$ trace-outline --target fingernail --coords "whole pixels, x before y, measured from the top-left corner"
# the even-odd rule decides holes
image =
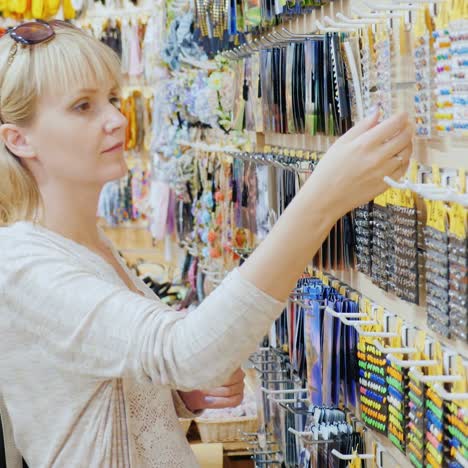
[[[217,400],[214,397],[206,396],[204,398],[205,403],[210,404],[214,403]]]
[[[379,107],[377,106],[372,106],[367,113],[367,115],[369,119],[375,117],[376,115],[379,111]]]

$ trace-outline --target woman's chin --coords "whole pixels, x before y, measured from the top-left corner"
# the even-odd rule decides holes
[[[128,167],[124,157],[123,158],[123,154],[121,157],[115,160],[108,164],[108,167],[106,167],[106,173],[105,182],[111,182],[109,181],[120,179],[128,174]]]

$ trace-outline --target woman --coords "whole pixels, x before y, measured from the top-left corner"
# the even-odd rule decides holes
[[[0,137],[3,143],[0,156],[0,285],[1,291],[0,390],[12,421],[16,444],[30,467],[191,467],[198,466],[178,425],[173,399],[175,389],[188,392],[182,395],[196,410],[210,405],[191,390],[228,384],[204,395],[232,398],[228,403],[237,403],[242,392],[241,373],[231,374],[246,359],[280,313],[293,286],[337,219],[353,208],[366,202],[385,190],[384,175],[398,179],[405,173],[412,150],[412,128],[405,113],[378,124],[377,113],[356,125],[332,147],[276,225],[254,254],[193,312],[187,316],[169,309],[129,272],[96,226],[96,209],[101,188],[107,182],[124,176],[127,170],[122,153],[126,123],[118,109],[119,63],[112,51],[83,32],[59,22],[27,23],[0,39]]]

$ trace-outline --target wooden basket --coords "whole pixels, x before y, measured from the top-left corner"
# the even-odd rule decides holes
[[[215,420],[199,418],[195,419],[201,439],[203,443],[228,442],[239,441],[243,436],[242,432],[257,432],[258,428],[258,418],[256,417],[242,417],[227,419],[221,419]]]
[[[187,434],[193,420],[189,418],[179,418],[179,422],[185,434]]]

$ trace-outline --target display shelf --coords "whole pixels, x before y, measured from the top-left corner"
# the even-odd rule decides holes
[[[331,275],[369,299],[404,320],[406,324],[424,331],[431,337],[468,359],[468,346],[463,340],[443,338],[427,326],[427,313],[423,293],[421,305],[410,304],[376,286],[368,276],[353,270],[347,271],[329,271]],[[429,139],[415,138],[414,143],[413,159],[425,166],[437,165],[441,168],[468,170],[468,148],[465,141],[449,136],[436,136]],[[321,135],[309,135],[281,134],[266,132],[253,134],[249,133],[251,140],[251,147],[261,152],[268,146],[325,153],[338,138]],[[407,110],[412,119],[413,109],[413,95],[415,75],[412,44],[408,42],[407,54],[398,58],[395,69],[395,76],[392,84],[394,95],[392,102],[392,111]],[[284,22],[273,29],[279,33],[308,34],[317,32],[316,20],[322,21],[325,15],[335,19],[338,12],[351,16],[350,12],[352,0],[337,0],[310,13]],[[369,428],[366,435],[367,443],[367,452],[371,451],[373,441],[378,442],[385,450],[383,457],[385,467],[392,466],[405,467],[411,465],[409,459],[383,435]],[[276,187],[274,177],[271,177],[269,183],[270,206],[275,207]],[[419,216],[424,218],[425,208],[422,204]],[[411,33],[405,36],[409,40]],[[420,219],[423,225],[425,219]],[[355,415],[360,420],[359,414]]]
[[[468,146],[459,140],[446,138],[435,138],[430,140],[416,139],[414,145],[413,159],[424,165],[429,166],[435,164],[442,168],[452,168],[468,170]],[[262,152],[265,145],[310,151],[326,152],[329,148],[337,139],[337,137],[329,137],[322,135],[310,136],[312,135],[293,135],[269,133],[257,134],[257,149]]]
[[[429,328],[428,329],[426,321],[427,317],[425,306],[412,304],[402,300],[392,294],[385,291],[373,284],[370,278],[363,274],[354,270],[348,271],[332,271],[328,272],[340,281],[354,289],[377,304],[384,307],[387,310],[397,315],[410,325],[425,331],[429,335],[451,348],[455,350],[464,357],[468,359],[468,345],[460,339],[448,339],[439,335]]]
[[[468,149],[465,141],[453,136],[440,136],[436,134],[431,139],[415,139],[413,158],[422,164],[430,166],[436,164],[443,168],[458,168],[468,169]],[[318,8],[314,9],[309,13],[286,20],[272,29],[281,35],[296,34],[304,35],[318,33],[316,21],[322,22],[326,16],[336,20],[336,13],[342,13],[346,16],[352,17],[352,6],[356,6],[357,2],[350,0],[336,0]],[[408,106],[408,102],[413,103],[413,92],[415,84],[415,74],[411,34],[407,33],[405,37],[407,42],[406,54],[401,56],[395,63],[395,75],[392,79],[394,94],[392,103],[394,111],[406,110],[412,116],[414,112],[413,105]],[[295,135],[268,133],[257,133],[256,144],[257,150],[261,150],[264,145],[278,146],[287,148],[325,152],[337,138],[320,135]],[[254,41],[258,38],[249,36],[249,41]],[[268,32],[264,35],[268,38]]]

